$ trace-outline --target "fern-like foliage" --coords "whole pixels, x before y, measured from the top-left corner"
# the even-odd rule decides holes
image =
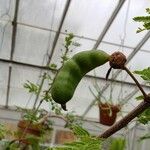
[[[91,136],[88,131],[87,131],[81,127],[76,125],[73,125],[72,128],[73,133],[76,135],[77,139],[76,141],[64,144],[63,146],[51,148],[48,148],[48,150],[102,150],[101,146],[102,144],[102,140],[101,140],[98,138]]]
[[[72,125],[71,128],[72,132],[73,130],[74,135],[75,135],[79,138],[86,137],[90,137],[90,136],[89,132],[80,126],[78,125]]]
[[[140,26],[136,32],[138,33],[141,32],[145,30],[150,30],[150,15],[149,17],[150,13],[150,8],[147,8],[146,11],[148,15],[146,16],[138,16],[133,18],[134,21],[138,22],[142,22],[143,24],[143,28],[140,28]]]
[[[150,108],[147,108],[145,111],[138,116],[138,121],[143,124],[148,124],[150,121]]]
[[[113,140],[111,145],[109,149],[110,150],[125,150],[125,139],[119,138]]]
[[[150,133],[145,134],[144,136],[140,137],[139,141],[144,141],[142,140],[150,139]]]
[[[141,76],[141,78],[149,83],[150,83],[150,67],[149,67],[145,69],[140,71],[135,71],[133,72]]]
[[[139,71],[134,71],[134,73],[140,75],[141,78],[145,81],[146,81],[146,83],[150,84],[150,67],[147,68]],[[138,100],[142,100],[145,98],[143,97],[145,96],[141,95],[135,98]]]
[[[150,108],[147,108],[145,111],[138,116],[138,121],[143,124],[148,124],[150,121]],[[139,71],[137,71],[133,72],[141,76],[142,79],[146,81],[146,82],[150,84],[150,67],[147,68]],[[144,99],[143,95],[139,96],[135,99],[139,100],[143,100]]]

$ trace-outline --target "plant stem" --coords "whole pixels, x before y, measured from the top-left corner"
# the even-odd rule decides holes
[[[137,80],[127,67],[124,66],[124,70],[129,74],[132,79],[133,79],[137,86],[140,90],[142,93],[145,99],[147,96],[147,95]]]
[[[40,100],[39,104],[35,110],[34,114],[35,113],[36,114],[39,109],[39,108],[44,100],[43,98],[42,100]]]
[[[99,136],[101,138],[107,138],[111,136],[112,134],[116,133],[116,132],[124,127],[132,120],[137,116],[142,113],[145,109],[147,109],[150,105],[148,102],[144,101],[142,102],[134,109],[127,115],[122,119],[116,123],[111,127]]]
[[[27,129],[30,127],[33,122],[31,120],[24,130],[20,139],[22,139],[26,134]],[[35,108],[33,114],[35,114],[35,116],[39,108],[43,101],[43,99],[42,99],[36,109]]]
[[[41,84],[40,84],[38,92],[36,96],[35,101],[33,107],[34,110],[36,108],[36,104],[41,92],[45,79],[46,74],[45,72],[42,78]]]

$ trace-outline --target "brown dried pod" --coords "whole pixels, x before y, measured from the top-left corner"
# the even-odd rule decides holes
[[[110,58],[109,62],[111,67],[115,69],[124,69],[125,64],[127,60],[125,55],[122,53],[118,51],[119,52],[114,52],[110,57]]]

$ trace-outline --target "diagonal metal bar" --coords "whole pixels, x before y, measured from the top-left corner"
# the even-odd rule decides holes
[[[145,43],[149,38],[150,36],[150,30],[138,44],[128,57],[127,59],[127,63],[126,63],[127,65],[130,61],[136,54]],[[82,115],[82,117],[86,117],[85,116],[91,108],[95,103],[95,101],[92,101],[85,111]],[[112,78],[113,79],[114,79],[120,74],[122,70],[117,70],[119,71],[116,71]],[[101,92],[103,93],[109,86],[111,84],[107,83],[106,84],[103,88]]]
[[[47,65],[50,64],[51,59],[52,57],[57,43],[60,33],[61,30],[65,19],[67,13],[71,2],[71,0],[67,0],[67,2],[66,2],[64,10],[62,16],[58,29],[58,31],[56,33],[53,43],[52,47],[51,52],[48,59]],[[44,83],[44,79],[42,79],[39,87],[39,94],[36,95],[35,101],[33,107],[34,108],[35,108],[39,97],[41,91]]]
[[[139,90],[136,86],[135,89],[133,91],[123,98],[120,104],[121,105],[123,105],[127,103]]]
[[[15,7],[14,18],[12,22],[12,26],[13,26],[12,30],[11,45],[10,59],[12,62],[14,53],[16,41],[17,25],[17,21],[18,15],[19,4],[20,0],[16,0]],[[7,91],[6,100],[5,107],[8,108],[9,99],[10,89],[11,76],[12,70],[12,66],[10,63],[9,67],[8,76]]]
[[[47,64],[49,64],[53,55],[57,42],[60,34],[60,32],[62,28],[65,18],[69,8],[71,1],[72,0],[67,0],[67,2],[66,2],[64,10],[62,16],[58,30],[56,33],[52,47],[51,52],[50,56],[49,54],[49,59]]]
[[[118,4],[110,17],[107,23],[106,24],[106,25],[103,30],[98,39],[93,48],[93,49],[97,49],[97,48],[102,41],[102,40],[104,37],[106,33],[110,27],[116,17],[118,13],[122,7],[126,0],[120,0]]]

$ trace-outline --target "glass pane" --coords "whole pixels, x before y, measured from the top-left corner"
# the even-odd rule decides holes
[[[92,78],[84,77],[80,82],[76,89],[74,94],[72,98],[67,104],[68,111],[75,111],[77,115],[82,115],[86,109],[89,104],[95,99],[89,89],[90,86],[92,89],[93,83],[94,82]],[[102,85],[100,86],[104,86],[105,82],[101,81],[99,82],[98,80],[98,84],[99,83]],[[94,113],[93,116],[95,115]]]
[[[149,38],[143,46],[142,45],[142,50],[145,50],[150,52],[150,40]]]
[[[97,105],[93,105],[95,106],[92,106],[88,113],[85,115],[85,118],[90,118],[91,120],[91,118],[95,120],[95,121],[99,121],[99,109]]]
[[[121,43],[121,38],[123,38],[125,34],[126,35],[125,39],[125,43],[124,44],[128,46],[135,47],[140,41],[144,36],[146,33],[147,32],[143,32],[139,34],[136,34],[136,32],[137,28],[142,24],[140,24],[134,21],[133,20],[132,18],[139,15],[145,15],[145,8],[150,5],[150,1],[148,1],[134,0],[130,1],[130,6],[129,4],[128,6],[129,0],[127,0],[118,14],[116,18],[111,26],[109,30],[104,38],[104,41],[106,41],[114,43]],[[128,12],[128,14],[127,22],[125,25],[125,19]],[[128,7],[129,5],[129,11],[128,11]]]
[[[0,0],[0,20],[12,20],[14,15],[15,1],[17,0]]]
[[[7,64],[0,62],[0,73],[1,71],[0,76],[0,105],[5,105],[6,101],[7,86],[8,80],[8,64]]]
[[[50,29],[57,30],[60,22],[63,11],[66,1],[66,0],[31,0],[21,0],[20,3],[19,12],[18,21],[23,23],[33,25]]]
[[[76,1],[72,1],[63,26],[63,33],[66,29],[69,32],[73,32],[74,34],[91,38],[97,39],[107,22],[110,16],[118,2],[118,0],[113,1],[111,0],[95,0],[93,1],[89,0],[85,0],[79,1],[81,0],[74,0]]]
[[[31,82],[40,84],[39,79],[39,78],[42,72],[38,69],[28,67],[13,65],[12,72],[10,88],[9,104],[10,106],[15,105],[22,107],[27,107],[31,108],[32,107],[35,100],[35,95],[32,94],[27,91],[23,86],[25,82],[27,82],[28,79]]]
[[[10,57],[11,45],[12,31],[12,27],[11,23],[4,21],[0,21],[0,58],[7,59],[11,58]]]
[[[18,25],[18,27],[16,39],[16,45],[14,55],[14,59],[18,61],[31,63],[32,64],[41,65],[45,65],[48,59],[48,55],[46,55],[50,53],[51,48],[55,33],[33,28],[20,25]]]
[[[150,63],[149,59],[150,57],[150,53],[145,52],[141,51],[139,51],[132,59],[127,66],[131,68],[130,69],[132,72],[136,70],[142,70],[148,67],[150,67]],[[143,81],[137,74],[136,77],[140,82],[144,82]]]

